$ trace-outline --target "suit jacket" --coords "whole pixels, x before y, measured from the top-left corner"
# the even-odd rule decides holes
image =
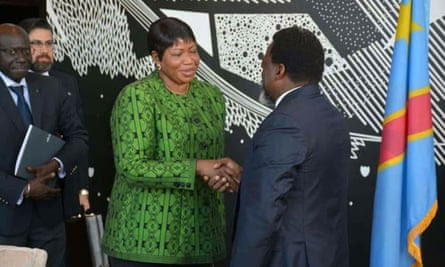
[[[78,197],[80,189],[88,189],[88,151],[85,151],[76,163],[76,166],[72,172],[68,173],[66,177],[62,180],[62,194],[64,211],[65,217],[69,218],[78,214],[82,213],[82,207],[80,206]],[[80,95],[76,78],[66,73],[51,68],[49,75],[58,79],[63,87],[68,93],[68,95],[72,98],[75,105],[76,111],[86,129],[86,127]]]
[[[239,204],[231,262],[234,267],[251,266],[302,267],[306,266],[333,267],[348,267],[347,202],[347,185],[349,153],[349,134],[343,117],[320,92],[318,85],[307,85],[288,94],[278,106],[264,121],[253,138],[252,145],[244,169],[239,195]]]
[[[3,81],[0,78],[0,126],[0,148],[0,235],[11,236],[25,232],[29,227],[34,213],[38,213],[46,225],[51,226],[56,224],[63,220],[62,200],[60,196],[46,200],[36,201],[29,199],[24,199],[21,205],[16,204],[26,184],[25,180],[13,175],[16,158],[25,134],[26,128],[15,104]],[[33,73],[29,73],[26,78],[29,90],[33,121],[34,125],[53,134],[63,134],[66,143],[56,155],[63,163],[67,173],[72,171],[79,157],[88,149],[87,141],[87,133],[78,116],[71,99],[55,78],[45,77]]]

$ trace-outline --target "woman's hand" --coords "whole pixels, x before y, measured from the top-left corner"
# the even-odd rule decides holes
[[[236,183],[233,187],[230,182],[232,180],[225,177],[218,176],[210,177],[206,176],[202,178],[207,182],[208,186],[219,192],[235,192],[237,188]]]
[[[213,167],[217,162],[215,161],[217,160],[197,160],[197,164],[196,171],[197,175],[203,177],[207,176],[210,177],[218,176],[220,175],[220,171],[219,171]]]

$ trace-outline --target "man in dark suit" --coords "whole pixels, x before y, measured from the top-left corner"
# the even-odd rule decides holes
[[[88,148],[88,135],[79,118],[72,100],[56,79],[45,77],[28,72],[31,61],[31,53],[29,40],[25,30],[13,24],[0,24],[0,126],[0,187],[0,244],[44,248],[48,253],[48,266],[65,266],[65,228],[60,189],[49,187],[48,183],[52,180],[63,179],[67,173],[72,172],[78,159]],[[16,159],[27,128],[30,123],[52,134],[62,134],[66,143],[56,155],[46,163],[39,166],[28,166],[28,171],[34,174],[34,178],[26,180],[14,175],[14,168]]]
[[[350,151],[348,130],[343,117],[320,92],[317,83],[321,80],[324,64],[323,47],[312,32],[296,27],[280,30],[275,34],[262,62],[264,88],[267,94],[275,103],[275,109],[263,122],[253,138],[241,182],[239,203],[231,262],[231,266],[238,267],[274,266],[279,267],[302,267],[307,266],[330,267],[344,267],[349,265],[347,223],[348,164]]]
[[[85,125],[83,109],[77,82],[76,78],[66,73],[53,69],[54,59],[54,43],[52,29],[50,25],[43,19],[39,18],[27,18],[18,24],[27,31],[30,40],[32,60],[31,69],[32,71],[42,75],[54,77],[58,79],[63,87],[67,90],[70,97],[74,99],[77,112],[83,123]],[[90,209],[88,185],[88,153],[84,153],[79,159],[73,172],[68,174],[62,185],[64,190],[62,192],[65,216],[69,218],[82,213],[82,207],[84,211]]]

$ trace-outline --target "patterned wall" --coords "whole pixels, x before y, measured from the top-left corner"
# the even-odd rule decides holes
[[[381,127],[398,10],[398,0],[336,0],[326,1],[304,0],[159,0],[94,0],[90,1],[74,0],[47,0],[48,19],[54,27],[57,41],[56,59],[80,76],[82,93],[88,97],[87,119],[91,137],[90,175],[93,186],[95,209],[105,212],[114,172],[112,165],[111,145],[108,122],[111,108],[116,95],[124,85],[151,72],[155,67],[147,54],[145,37],[150,23],[162,16],[176,16],[190,24],[197,36],[202,60],[198,73],[198,77],[216,85],[222,90],[226,100],[228,115],[226,121],[227,138],[229,155],[242,162],[245,149],[262,119],[269,113],[270,109],[259,102],[261,71],[260,65],[263,54],[273,35],[279,29],[293,25],[305,27],[317,34],[325,49],[325,74],[321,86],[323,92],[342,113],[349,123],[351,134],[351,146],[350,213],[349,217],[352,266],[364,266],[368,264],[373,195]],[[436,162],[439,167],[445,164],[445,126],[444,122],[445,77],[443,72],[445,65],[445,3],[439,0],[432,0],[431,5],[430,32],[430,76],[431,80]],[[438,225],[445,221],[439,207],[439,214],[425,237],[425,261],[445,265],[445,260],[441,260],[438,253],[445,248],[445,231]],[[439,201],[444,190],[441,184],[443,168],[439,168]],[[234,198],[230,195],[227,206],[230,215]]]

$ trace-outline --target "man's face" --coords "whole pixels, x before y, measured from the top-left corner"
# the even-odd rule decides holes
[[[30,66],[31,60],[31,56],[29,42],[28,38],[24,32],[19,31],[15,28],[9,26],[5,26],[0,29],[0,69],[3,73],[14,81],[19,82],[27,73]]]
[[[270,52],[272,44],[270,44],[267,49],[262,61],[261,68],[262,66],[262,84],[264,92],[265,97],[272,101],[272,103],[275,99],[274,94],[274,89],[273,83],[274,79],[273,77],[275,73],[275,65],[272,63],[271,56]]]
[[[46,29],[36,28],[29,33],[29,38],[31,45],[32,62],[31,69],[36,72],[41,73],[49,71],[52,66],[53,62],[53,37],[51,32]]]

